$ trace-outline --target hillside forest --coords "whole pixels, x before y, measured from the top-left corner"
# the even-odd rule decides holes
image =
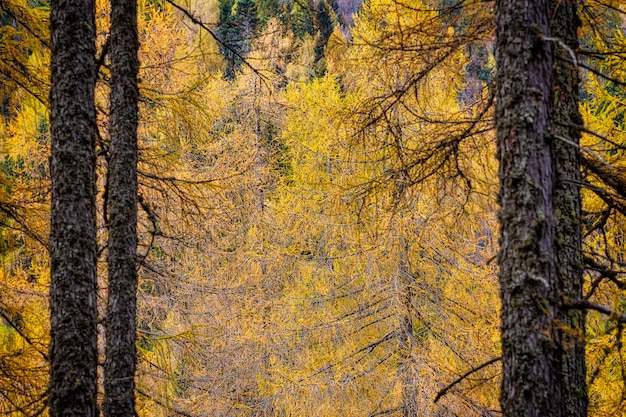
[[[26,417],[104,415],[209,417],[626,416],[626,217],[626,10],[619,0],[534,1],[428,0],[167,0],[95,0],[92,25],[59,11],[87,0],[0,0],[0,401],[0,415]],[[117,169],[123,93],[116,64],[126,51],[115,44],[133,30],[114,27],[136,12],[138,64],[136,109],[136,169],[127,175]],[[77,172],[78,158],[63,162],[63,137],[61,90],[86,72],[64,74],[60,62],[86,56],[94,75],[74,101],[92,98],[84,113],[95,123],[68,122],[91,143],[93,175]],[[67,322],[56,314],[75,300],[88,300],[93,385],[90,392],[93,411],[62,412],[64,383],[73,399],[88,382],[81,376],[57,373],[63,342],[86,352],[86,346],[63,329],[82,326],[83,306],[72,311]],[[123,219],[134,224],[129,274],[137,274],[127,324],[131,353],[116,350],[113,315],[127,306],[112,277],[124,267],[116,263],[116,235],[127,241],[130,232],[113,232]],[[80,193],[82,189],[54,182],[64,174],[91,193],[93,248],[58,231],[63,192]],[[79,270],[60,260],[71,248],[92,249],[92,279],[65,288],[57,274]],[[130,414],[114,412],[116,380],[106,376],[117,368],[129,368]],[[93,47],[68,49],[59,33],[70,27],[93,33]],[[515,74],[537,62],[543,66],[548,84],[526,87],[518,100],[515,84],[539,78]],[[118,188],[137,173],[131,212],[117,214]],[[544,13],[537,23],[512,20],[525,3]],[[548,155],[538,178],[524,169]],[[125,1],[134,13],[114,12]],[[522,412],[518,401],[526,401],[534,412]],[[543,354],[529,350],[537,340]],[[558,412],[545,402],[563,403]],[[532,374],[545,371],[545,382]],[[516,200],[520,184],[528,187]]]

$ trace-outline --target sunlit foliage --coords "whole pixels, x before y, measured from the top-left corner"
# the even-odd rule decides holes
[[[369,0],[356,15],[345,20],[335,2],[203,1],[178,3],[189,15],[160,0],[140,0],[139,253],[137,410],[140,416],[330,416],[491,415],[498,411],[499,316],[495,258],[497,251],[495,150],[491,117],[494,69],[491,3],[477,2]],[[1,0],[0,7],[0,94],[3,112],[0,139],[0,414],[33,416],[46,408],[48,240],[47,4]],[[583,82],[581,106],[587,132],[580,153],[594,164],[585,167],[584,211],[589,300],[624,311],[624,182],[624,20],[617,1],[605,6],[590,1],[583,5],[580,59]],[[603,314],[589,313],[587,333],[591,415],[623,415],[626,388],[622,327]],[[108,4],[98,2],[98,174],[101,313],[105,306],[108,128]],[[438,393],[463,374],[486,363],[490,363],[453,386],[435,403]],[[235,27],[247,23],[246,38],[237,38]],[[235,48],[233,56],[216,38]]]

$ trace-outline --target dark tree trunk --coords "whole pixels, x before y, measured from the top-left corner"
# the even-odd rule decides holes
[[[51,292],[50,296],[51,324],[49,400],[51,417],[97,416],[97,347],[96,270],[95,150],[96,122],[94,101],[95,69],[95,10],[93,0],[52,0],[50,4],[51,44],[51,89],[50,94],[51,158],[50,165],[52,185],[50,250],[51,254]]]
[[[553,205],[553,176],[550,127],[553,69],[552,44],[545,39],[550,37],[549,19],[551,15],[548,0],[497,0],[496,5],[496,40],[497,84],[496,123],[499,155],[501,247],[499,258],[502,311],[502,352],[503,378],[501,390],[502,409],[504,417],[562,417],[561,349],[556,321],[559,308],[559,286],[556,263],[555,242],[556,223]]]
[[[553,13],[551,23],[552,36],[564,44],[555,44],[555,75],[553,83],[554,103],[554,121],[552,130],[554,148],[553,165],[555,174],[554,201],[557,228],[556,239],[558,273],[561,294],[567,299],[582,299],[583,268],[582,257],[581,206],[580,188],[581,180],[579,155],[580,129],[575,127],[583,124],[578,108],[578,75],[576,67],[567,61],[573,61],[572,52],[578,48],[577,29],[579,25],[576,2],[551,0],[551,9]],[[563,402],[565,414],[569,417],[583,417],[587,415],[587,399],[585,353],[585,310],[567,310],[562,312],[558,322],[561,332],[561,342],[563,346]]]
[[[137,0],[113,0],[111,4],[111,95],[109,181],[109,192],[108,293],[107,309],[104,413],[106,417],[135,417],[134,381],[136,366],[136,299],[137,281],[136,258],[137,236],[136,230],[137,216],[137,118],[138,92],[137,77],[139,66],[138,58],[137,11]]]

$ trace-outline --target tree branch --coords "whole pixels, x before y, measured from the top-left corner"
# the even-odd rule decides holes
[[[229,45],[222,41],[207,25],[194,15],[190,11],[179,5],[172,0],[165,0],[176,9],[180,11],[193,23],[197,25],[203,29],[217,42],[225,49],[241,60],[243,64],[250,68],[254,73],[262,79],[266,81],[266,77],[260,73],[260,71],[253,66],[240,54],[233,48]]]
[[[438,392],[434,400],[434,403],[437,403],[443,396],[447,394],[449,390],[462,381],[472,374],[484,368],[501,360],[501,357],[495,357],[484,363],[472,369],[464,374],[442,389]]]
[[[170,410],[176,414],[185,417],[198,417],[194,415],[173,407],[167,405],[162,401],[155,398],[146,392],[141,389],[138,389],[137,392],[144,397],[163,407]]]
[[[621,173],[617,171],[617,168],[603,163],[581,153],[581,164],[588,169],[607,185],[614,189],[621,198],[626,198],[626,180],[622,177]]]
[[[609,319],[617,322],[622,324],[626,323],[626,314],[618,312],[604,305],[584,300],[571,299],[567,299],[563,305],[566,309],[583,310],[593,310],[601,313],[605,315],[609,316]]]
[[[14,324],[12,320],[5,313],[1,308],[0,310],[0,317],[12,328],[31,346],[47,361],[49,360],[47,354],[41,351],[36,347],[34,342],[20,330],[16,324]]]

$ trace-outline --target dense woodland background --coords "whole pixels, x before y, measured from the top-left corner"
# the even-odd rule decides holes
[[[195,1],[139,0],[140,75],[139,152],[139,252],[137,413],[141,416],[498,416],[500,333],[497,263],[498,239],[497,204],[498,183],[493,108],[495,70],[493,5],[489,2],[371,0],[367,2],[323,0],[199,0]],[[37,0],[0,0],[0,95],[2,99],[0,199],[0,415],[33,416],[47,413],[48,355],[49,220],[48,5]],[[626,41],[624,11],[619,1],[587,0],[579,4],[579,49],[570,53],[582,76],[579,100],[585,127],[580,151],[589,157],[583,165],[583,231],[586,272],[585,299],[621,312],[626,310],[625,228],[624,121]],[[626,415],[626,371],[622,316],[588,312],[586,328],[589,416]],[[108,4],[97,1],[98,80],[96,90],[98,164],[99,312],[105,314],[109,125]],[[487,363],[440,396],[440,391],[468,371]]]

